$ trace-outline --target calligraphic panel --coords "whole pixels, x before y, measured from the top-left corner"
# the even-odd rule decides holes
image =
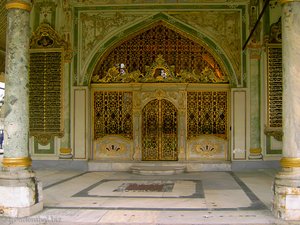
[[[268,101],[268,128],[282,128],[282,48],[280,44],[274,44],[272,45],[268,45],[267,50],[267,56],[268,64],[267,62],[268,70],[267,79]]]
[[[62,110],[62,70],[63,72],[62,63],[62,52],[40,52],[30,52],[30,62],[29,85],[29,109],[30,132],[31,134],[46,133],[50,133],[58,135],[63,131],[61,118]]]

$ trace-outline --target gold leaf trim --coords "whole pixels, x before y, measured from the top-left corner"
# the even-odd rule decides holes
[[[30,12],[32,8],[30,4],[22,2],[14,2],[10,3],[7,3],[6,5],[6,9],[22,9],[27,11]]]
[[[300,167],[300,158],[293,158],[283,157],[280,161],[281,166],[284,168],[293,168]]]
[[[60,147],[60,154],[71,154],[72,150],[71,148],[62,147],[61,149]]]
[[[2,163],[4,167],[27,167],[31,166],[32,162],[31,158],[29,157],[22,157],[18,158],[3,158],[3,159]]]

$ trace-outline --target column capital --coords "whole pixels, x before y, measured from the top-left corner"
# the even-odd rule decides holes
[[[26,157],[14,158],[4,157],[2,163],[4,167],[27,167],[31,166],[32,162],[31,158],[30,157]]]
[[[299,167],[300,169],[300,158],[292,157],[294,158],[290,157],[283,157],[280,161],[281,167],[286,168],[294,168]]]
[[[300,0],[280,0],[281,5],[282,4],[296,2],[300,2]]]
[[[25,10],[29,12],[30,12],[32,8],[32,4],[30,2],[32,1],[28,2],[17,0],[13,0],[15,1],[9,1],[6,5],[6,9],[20,9]]]

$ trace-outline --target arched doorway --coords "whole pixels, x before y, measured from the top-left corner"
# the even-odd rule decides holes
[[[91,80],[93,143],[93,159],[98,160],[141,161],[194,161],[206,159],[221,160],[226,160],[228,155],[230,114],[228,105],[229,99],[229,76],[221,60],[203,43],[192,38],[173,27],[161,21],[141,31],[129,38],[122,41],[104,54],[99,60],[95,68]]]
[[[170,101],[163,99],[160,100],[156,99],[151,101],[143,108],[142,113],[142,160],[148,161],[149,160],[157,161],[158,160],[178,160],[178,147],[177,120],[177,109]]]

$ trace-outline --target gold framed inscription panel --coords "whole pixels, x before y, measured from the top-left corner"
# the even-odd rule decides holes
[[[274,137],[277,141],[282,141],[282,93],[283,80],[282,75],[282,44],[267,44],[266,48],[267,50],[267,118],[265,130],[266,135]]]
[[[62,137],[64,133],[63,104],[64,64],[70,62],[72,55],[70,43],[60,36],[58,32],[47,23],[41,23],[33,34],[30,39],[29,66],[30,67],[29,74],[29,133],[41,146],[48,146],[51,141],[52,143],[55,137]],[[52,153],[54,154],[54,148]]]
[[[64,133],[63,114],[63,70],[64,68],[63,49],[56,48],[58,49],[30,49],[30,62],[29,85],[29,123],[30,135],[35,137],[40,145],[48,145],[54,136],[62,137]]]

